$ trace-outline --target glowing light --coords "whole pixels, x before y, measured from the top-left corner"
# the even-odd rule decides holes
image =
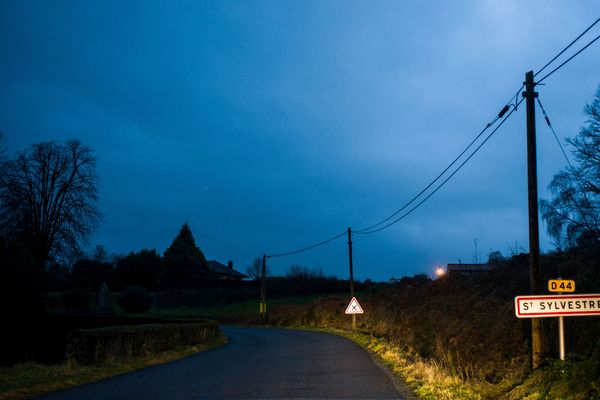
[[[446,271],[442,266],[438,266],[436,269],[436,275],[439,279],[440,278],[446,275]]]

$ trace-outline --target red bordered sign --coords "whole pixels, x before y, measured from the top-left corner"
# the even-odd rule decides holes
[[[591,316],[600,315],[600,294],[579,294],[573,295],[519,296],[515,297],[515,313],[518,318],[538,318],[549,317],[572,316]]]
[[[362,308],[355,297],[353,297],[350,302],[345,312],[345,314],[363,314],[364,312]]]

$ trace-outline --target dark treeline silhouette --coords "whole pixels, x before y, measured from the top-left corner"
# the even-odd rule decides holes
[[[77,141],[68,141],[63,144],[52,142],[39,143],[13,155],[9,154],[4,135],[0,134],[0,307],[5,323],[5,339],[0,342],[0,352],[3,364],[12,359],[27,360],[34,358],[43,332],[40,328],[44,315],[49,283],[49,271],[56,272],[63,270],[59,265],[66,264],[77,255],[95,229],[100,215],[97,206],[97,178],[95,170],[95,157],[93,151]]]
[[[98,250],[92,255],[82,257],[74,263],[71,269],[57,268],[48,270],[52,291],[60,291],[82,289],[96,292],[102,283],[107,284],[111,291],[120,291],[130,286],[138,285],[152,292],[164,290],[184,288],[203,288],[211,284],[206,282],[215,280],[216,276],[210,272],[205,256],[196,244],[189,224],[184,223],[171,244],[165,251],[162,256],[154,249],[143,249],[119,256],[114,256],[110,261],[103,257],[97,257]]]

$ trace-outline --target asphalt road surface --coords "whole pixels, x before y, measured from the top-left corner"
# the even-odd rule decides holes
[[[280,399],[404,399],[398,390],[403,391],[380,366],[376,365],[365,351],[350,341],[330,334],[278,329],[225,326],[220,329],[230,338],[229,344],[170,363],[149,368],[47,395],[42,399],[75,399],[79,400],[110,399]]]

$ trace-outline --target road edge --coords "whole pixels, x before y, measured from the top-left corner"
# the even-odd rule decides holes
[[[366,334],[330,328],[300,327],[277,327],[273,326],[272,328],[286,329],[324,333],[329,334],[346,339],[350,341],[362,349],[369,357],[372,361],[387,377],[398,394],[405,400],[418,400],[420,399],[410,388],[407,382],[390,368],[381,357],[355,338],[356,335],[368,336]]]

